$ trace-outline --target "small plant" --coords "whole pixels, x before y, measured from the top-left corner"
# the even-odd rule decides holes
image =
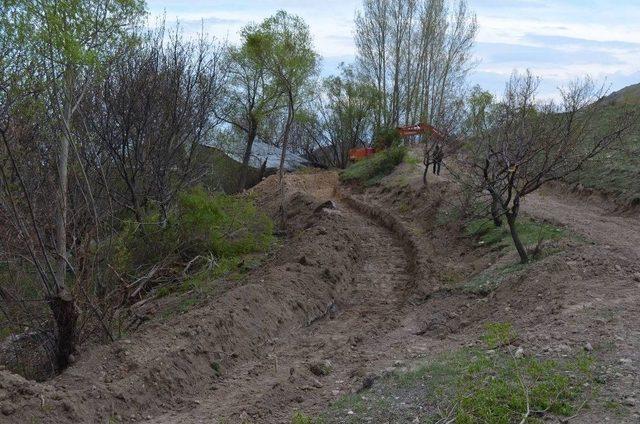
[[[211,367],[213,371],[215,377],[219,377],[221,374],[221,365],[219,362],[215,361],[214,361],[211,363]]]
[[[540,423],[550,418],[574,416],[585,406],[596,381],[593,375],[594,362],[588,354],[581,354],[559,360],[546,360],[518,352],[512,344],[518,337],[511,323],[492,323],[487,325],[482,339],[486,345],[483,349],[467,348],[441,355],[407,372],[396,372],[377,381],[373,388],[361,394],[348,395],[338,400],[327,414],[328,421],[333,422],[332,418],[342,422],[346,410],[355,412],[346,422],[412,422],[417,416],[420,422],[434,422],[463,424],[480,423]]]
[[[488,349],[494,349],[511,344],[516,339],[517,335],[515,331],[510,323],[491,323],[486,325],[485,333],[482,338],[486,344]]]
[[[312,418],[299,411],[295,411],[293,415],[292,420],[292,424],[316,424],[316,421]]]

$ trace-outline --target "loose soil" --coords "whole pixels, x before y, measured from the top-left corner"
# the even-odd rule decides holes
[[[474,344],[488,322],[511,322],[521,335],[516,342],[529,355],[556,358],[592,346],[603,382],[600,396],[573,421],[589,423],[614,422],[639,422],[638,365],[640,361],[640,332],[636,324],[640,316],[640,228],[638,218],[614,215],[600,206],[551,191],[529,196],[524,203],[525,214],[563,226],[576,237],[562,243],[560,252],[530,264],[525,271],[514,275],[485,297],[460,290],[463,284],[483,270],[516,260],[515,253],[493,251],[466,237],[458,222],[441,223],[441,216],[448,213],[456,189],[445,173],[442,177],[431,176],[427,188],[421,185],[422,168],[406,164],[367,191],[339,186],[336,172],[295,174],[286,176],[286,237],[273,257],[203,305],[173,317],[154,316],[129,338],[81,352],[76,363],[56,379],[41,385],[0,370],[0,422],[138,422],[161,423],[289,423],[296,409],[312,416],[323,413],[336,398],[374,385],[378,376],[394,366]],[[251,194],[263,209],[275,216],[279,213],[278,186],[275,175],[257,186]],[[605,408],[604,403],[621,405],[614,410]]]

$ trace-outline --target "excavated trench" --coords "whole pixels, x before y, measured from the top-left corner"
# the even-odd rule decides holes
[[[420,273],[416,245],[408,231],[390,214],[345,195],[338,201],[336,209],[318,207],[333,190],[315,191],[311,197],[304,188],[289,195],[290,237],[271,262],[247,276],[246,283],[212,300],[208,305],[164,322],[154,321],[133,337],[82,353],[78,362],[60,376],[47,383],[38,384],[0,370],[0,402],[12,406],[0,418],[0,422],[104,422],[114,418],[123,422],[198,422],[197,417],[216,417],[234,420],[246,413],[256,422],[286,422],[294,406],[307,402],[310,408],[328,403],[333,396],[330,390],[320,388],[308,366],[311,361],[329,359],[337,370],[332,375],[348,380],[353,367],[365,367],[379,352],[380,338],[400,324],[403,298]],[[301,387],[312,387],[314,393],[300,401]],[[281,388],[274,398],[273,385]]]

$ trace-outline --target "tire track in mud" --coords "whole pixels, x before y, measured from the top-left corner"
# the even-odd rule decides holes
[[[290,423],[293,411],[300,410],[310,413],[319,412],[339,396],[357,389],[376,370],[396,359],[404,332],[399,330],[406,315],[406,295],[420,274],[416,245],[407,229],[392,214],[338,192],[337,209],[326,212],[341,215],[360,236],[362,250],[366,256],[360,269],[355,272],[346,292],[336,299],[333,313],[320,316],[316,321],[289,334],[284,334],[268,343],[260,356],[235,367],[231,374],[218,384],[211,393],[192,400],[191,408],[166,414],[149,421],[156,423],[244,422],[255,423]],[[309,364],[329,360],[334,368],[328,376],[314,376],[309,369]]]
[[[420,263],[419,256],[419,249],[414,237],[404,224],[393,214],[383,209],[379,206],[370,204],[356,199],[350,195],[337,190],[337,195],[351,208],[361,214],[371,219],[392,233],[401,243],[407,264],[406,271],[411,277],[411,283],[406,287],[405,291],[407,296],[424,274]]]

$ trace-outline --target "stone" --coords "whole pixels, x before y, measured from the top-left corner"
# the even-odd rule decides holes
[[[7,416],[11,415],[15,413],[15,408],[13,405],[7,404],[3,404],[0,409],[3,415]]]
[[[368,374],[364,379],[361,386],[357,391],[357,393],[360,393],[369,389],[373,386],[374,383],[377,378],[377,376],[373,374]]]
[[[332,209],[337,209],[337,207],[335,203],[331,200],[329,200],[325,202],[316,207],[316,210],[315,208],[314,213],[318,213],[325,209],[334,210]]]
[[[593,351],[593,347],[592,347],[591,343],[587,342],[584,347],[584,348],[587,352],[591,352]]]
[[[514,357],[519,359],[524,357],[524,349],[522,347],[518,347],[514,355]]]
[[[314,375],[319,376],[325,376],[331,373],[333,368],[331,363],[328,359],[323,361],[319,361],[309,364],[309,369]]]

